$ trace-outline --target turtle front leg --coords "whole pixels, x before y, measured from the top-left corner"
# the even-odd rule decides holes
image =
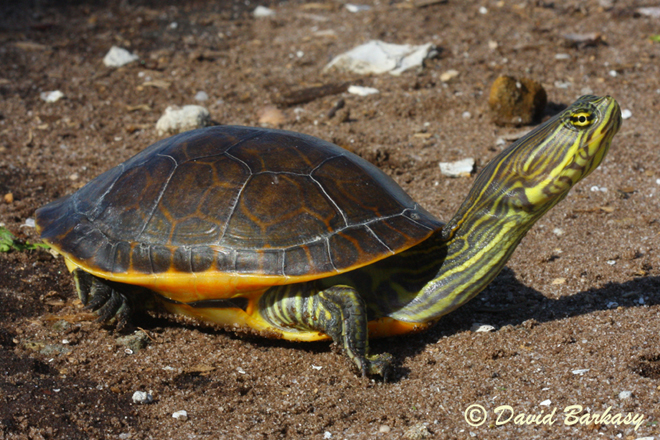
[[[368,319],[365,301],[354,288],[347,286],[336,286],[320,291],[301,287],[306,285],[289,285],[271,289],[262,296],[259,302],[259,312],[264,319],[273,326],[289,331],[293,328],[303,331],[319,331],[326,334],[342,347],[349,358],[353,361],[364,377],[368,374],[381,375],[386,381],[393,358],[389,353],[374,355],[368,355]]]
[[[90,310],[98,314],[98,321],[104,323],[109,323],[116,322],[117,328],[122,329],[127,325],[131,310],[127,297],[118,291],[113,287],[113,283],[90,274],[80,269],[75,269],[73,272],[74,279],[79,298],[85,307],[86,310]]]

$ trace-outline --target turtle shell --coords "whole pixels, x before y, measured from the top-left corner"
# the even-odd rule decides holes
[[[127,161],[97,177],[75,193],[55,201],[37,210],[36,223],[42,239],[64,255],[70,269],[78,267],[103,278],[169,292],[168,296],[187,301],[216,297],[229,297],[266,287],[327,277],[366,265],[404,250],[422,241],[443,225],[412,200],[393,180],[367,161],[331,143],[306,135],[278,130],[232,126],[216,126],[188,132],[159,141]]]

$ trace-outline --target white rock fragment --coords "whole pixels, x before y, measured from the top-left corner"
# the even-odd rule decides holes
[[[324,69],[326,71],[333,68],[360,74],[380,74],[388,72],[393,75],[398,75],[408,69],[422,65],[425,59],[429,58],[436,53],[434,44],[429,43],[422,45],[403,45],[391,44],[376,40],[372,40],[334,58]]]
[[[379,90],[374,88],[368,87],[358,86],[352,85],[347,89],[348,93],[354,94],[360,96],[366,96],[379,93]]]
[[[167,134],[175,134],[181,132],[195,129],[210,125],[211,121],[209,111],[203,107],[195,105],[186,105],[181,108],[177,106],[169,106],[156,124],[157,133],[161,136]]]
[[[484,15],[488,13],[488,9],[486,7],[482,6],[478,10],[480,14]]]
[[[595,185],[590,188],[590,190],[593,192],[606,192],[609,190],[605,187],[600,187],[596,185]]]
[[[324,367],[320,366],[312,365],[312,368],[316,370],[320,370]]]
[[[471,327],[471,331],[476,333],[477,332],[491,332],[495,330],[495,327],[491,325],[478,323],[474,323]]]
[[[624,400],[622,399],[627,399],[631,397],[632,397],[632,392],[630,391],[623,391],[619,393],[618,398]]]
[[[195,96],[194,99],[197,101],[205,101],[209,99],[209,97],[207,93],[203,91],[198,91]]]
[[[546,400],[545,400],[538,405],[542,406],[550,406],[552,402],[550,402],[552,401],[548,399]]]
[[[350,12],[355,13],[363,11],[367,11],[371,9],[371,6],[367,5],[357,4],[345,4],[345,8]]]
[[[187,411],[183,410],[181,410],[174,412],[172,415],[173,418],[180,420],[184,420],[184,421],[188,419],[188,416]]]
[[[24,227],[35,228],[36,226],[35,220],[32,218],[27,218],[24,224],[20,225],[20,227]]]
[[[40,98],[44,101],[49,103],[53,103],[56,102],[65,96],[61,91],[57,90],[54,91],[40,92]]]
[[[442,73],[440,76],[440,80],[443,82],[448,82],[459,75],[459,71],[452,69]]]
[[[569,54],[565,53],[558,53],[555,55],[555,59],[558,60],[566,60],[571,59],[571,56]]]
[[[616,260],[608,260],[607,263],[608,265],[612,265],[612,266],[616,264]]]
[[[139,59],[137,55],[131,53],[125,49],[116,46],[112,46],[108,53],[105,56],[103,60],[104,65],[108,67],[120,67],[130,63]]]
[[[475,161],[472,157],[454,162],[440,162],[439,165],[442,174],[451,177],[463,177],[468,176],[474,171]]]
[[[611,70],[607,73],[612,77],[616,77],[618,74],[616,70]]]
[[[660,185],[660,178],[659,178],[657,179],[656,180],[656,184]]]
[[[269,8],[259,5],[253,11],[253,16],[257,18],[261,18],[270,17],[275,15],[275,11]]]
[[[153,402],[153,397],[150,393],[143,391],[135,391],[132,397],[133,402],[137,404],[147,404]]]
[[[466,111],[462,113],[462,118],[468,120],[466,119],[470,119],[472,115],[471,114],[469,111]]]
[[[577,375],[581,375],[591,370],[589,369],[577,369],[572,371],[572,374]]]
[[[660,18],[660,7],[641,7],[643,8],[638,8],[637,11],[639,14],[655,18]]]
[[[623,109],[621,112],[621,116],[624,120],[628,119],[632,116],[632,112],[628,109]]]
[[[557,236],[561,236],[564,235],[565,231],[560,228],[554,228],[552,232],[554,234]]]
[[[325,431],[323,437],[323,438],[327,440],[327,439],[331,439],[332,437],[332,433],[328,431]]]

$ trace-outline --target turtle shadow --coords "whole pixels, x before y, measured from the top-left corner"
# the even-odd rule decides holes
[[[491,324],[498,329],[505,326],[518,326],[530,321],[534,323],[543,323],[620,307],[628,308],[642,305],[649,306],[660,304],[660,277],[640,277],[624,283],[608,283],[600,288],[591,288],[569,296],[564,296],[557,299],[548,298],[540,292],[523,284],[515,278],[515,273],[506,267],[499,276],[478,296],[467,304],[440,319],[437,324],[426,332],[406,337],[404,342],[404,336],[374,341],[372,346],[376,352],[389,351],[400,359],[416,356],[425,350],[427,345],[437,343],[439,339],[470,330],[475,323]]]
[[[660,277],[649,277],[637,278],[624,283],[609,283],[600,288],[591,288],[572,295],[553,299],[520,282],[511,269],[505,268],[499,276],[478,296],[467,304],[440,319],[436,325],[424,333],[369,340],[371,354],[388,352],[394,355],[393,372],[387,381],[395,383],[408,376],[411,370],[403,365],[406,359],[414,357],[423,352],[427,345],[437,343],[439,339],[470,330],[474,322],[492,325],[498,329],[508,325],[517,326],[531,320],[536,323],[548,322],[610,309],[617,307],[634,307],[640,305],[639,298],[644,297],[644,305],[660,305]],[[173,319],[173,315],[165,314],[152,315],[146,313],[134,319],[143,328],[149,330],[170,327],[178,327],[214,336],[220,336],[252,344],[256,347],[271,347],[300,350],[312,354],[320,354],[338,350],[331,341],[299,342],[268,338],[248,333],[239,333],[205,324]],[[346,357],[347,365],[351,363]]]

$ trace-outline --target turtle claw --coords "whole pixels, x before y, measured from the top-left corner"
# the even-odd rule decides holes
[[[74,270],[74,277],[79,298],[85,307],[83,309],[98,313],[98,317],[97,321],[101,323],[116,323],[117,329],[122,330],[128,323],[131,310],[127,297],[113,288],[108,282],[92,275],[80,269]]]
[[[362,376],[365,377],[368,375],[379,375],[383,377],[383,381],[387,383],[387,379],[391,372],[394,358],[390,353],[384,353],[379,355],[369,355],[362,361]]]

